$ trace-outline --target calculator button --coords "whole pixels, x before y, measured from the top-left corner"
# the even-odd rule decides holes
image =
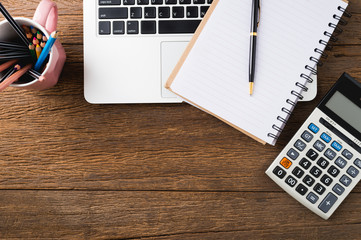
[[[346,159],[350,160],[353,156],[353,154],[351,152],[346,149],[344,150],[343,150],[342,154]]]
[[[308,128],[309,128],[309,131],[310,129],[313,133],[317,133],[319,130],[319,126],[318,128],[315,124],[311,123]]]
[[[332,193],[328,193],[326,197],[324,199],[320,204],[318,207],[319,209],[325,213],[327,213],[336,202],[339,199]]]
[[[325,192],[326,188],[322,185],[318,183],[317,183],[313,189],[315,191],[316,191],[317,194],[321,195]]]
[[[316,150],[320,151],[321,153],[326,147],[326,145],[320,141],[318,140],[314,143],[313,147],[317,149]]]
[[[296,166],[292,172],[297,178],[301,178],[304,174],[304,172],[301,168],[297,167]]]
[[[334,141],[331,145],[336,151],[340,151],[342,148],[342,144],[341,146],[338,142]]]
[[[326,169],[329,164],[329,163],[325,158],[321,157],[320,158],[317,162],[317,163],[321,168]]]
[[[306,154],[306,156],[310,158],[311,160],[315,160],[318,156],[318,153],[312,149],[310,149]]]
[[[293,160],[297,159],[297,158],[299,155],[299,153],[295,150],[292,148],[288,151],[287,155]]]
[[[287,169],[291,167],[290,166],[292,165],[292,162],[286,158],[284,157],[281,161],[280,163],[283,167]]]
[[[354,163],[357,167],[361,169],[361,160],[357,158],[354,162]]]
[[[315,180],[310,176],[308,175],[307,174],[303,180],[303,182],[307,185],[311,187],[315,182]]]
[[[342,195],[345,190],[345,188],[343,188],[340,184],[336,184],[333,188],[333,190],[336,194],[340,196],[341,195]]]
[[[294,187],[297,183],[297,180],[291,176],[288,176],[285,181],[290,187]]]
[[[322,133],[321,138],[323,140],[327,143],[329,143],[332,139],[330,136],[325,133]]]
[[[296,187],[296,191],[303,196],[307,193],[308,190],[309,189],[302,184],[300,184]]]
[[[322,173],[322,171],[320,169],[315,166],[311,168],[310,172],[314,177],[318,178]]]
[[[347,171],[347,172],[350,176],[354,178],[358,176],[357,175],[359,174],[359,172],[355,167],[351,166],[350,166]]]
[[[308,201],[309,201],[313,204],[314,204],[318,201],[319,197],[315,194],[312,192],[310,192],[307,197],[306,197]]]
[[[321,181],[321,182],[327,186],[330,186],[333,180],[327,175],[326,174],[322,176]]]
[[[313,136],[310,132],[306,131],[305,130],[301,136],[301,138],[305,140],[306,142],[310,142],[313,138]]]
[[[302,152],[306,147],[306,144],[301,140],[297,140],[294,145],[295,148]]]
[[[302,159],[299,164],[300,164],[300,166],[304,168],[306,170],[311,166],[311,162],[306,159],[307,158],[302,158]]]
[[[335,164],[341,168],[342,170],[347,164],[346,159],[345,161],[342,157],[338,157],[335,162]]]
[[[333,177],[337,177],[337,176],[340,172],[340,170],[333,166],[331,166],[328,170],[327,172]]]
[[[273,171],[273,173],[281,179],[283,179],[285,177],[286,173],[287,172],[278,166],[276,166],[276,167]]]
[[[352,180],[346,175],[343,175],[340,180],[340,181],[343,185],[347,187],[351,184]]]
[[[331,149],[327,149],[324,154],[328,159],[332,160],[336,157],[336,153],[332,150]]]

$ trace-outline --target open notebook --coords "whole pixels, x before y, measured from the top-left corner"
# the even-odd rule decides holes
[[[275,144],[278,137],[307,84],[325,47],[348,3],[342,0],[261,0],[261,16],[258,34],[255,82],[253,96],[249,95],[248,71],[251,11],[251,0],[216,0],[212,5],[166,84],[166,88],[175,93],[190,103],[211,114],[262,143]]]

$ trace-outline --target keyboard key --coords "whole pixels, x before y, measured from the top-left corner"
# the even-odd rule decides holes
[[[338,199],[334,194],[330,193],[328,193],[326,197],[324,199],[320,204],[318,207],[319,209],[325,213],[327,213],[332,207],[336,202]]]
[[[307,175],[306,175],[304,179],[303,178],[303,182],[308,186],[311,187],[315,182],[315,181],[311,176]]]
[[[340,181],[344,186],[348,187],[352,182],[352,181],[347,175],[343,175],[340,179]]]
[[[340,184],[336,184],[333,188],[332,190],[338,195],[340,195],[338,196],[342,195],[345,190],[345,188],[343,188]]]
[[[184,18],[184,7],[173,7],[172,10],[172,14],[173,18]]]
[[[287,156],[288,156],[293,160],[297,159],[297,158],[299,155],[299,153],[295,150],[292,148],[288,151]]]
[[[314,161],[318,157],[318,153],[312,149],[310,149],[306,154],[306,156],[310,158],[310,159]]]
[[[114,7],[112,8],[99,8],[99,18],[102,19],[124,19],[128,18],[128,8],[124,7],[114,8]]]
[[[318,183],[317,183],[313,189],[317,194],[321,195],[325,192],[326,188],[322,185]]]
[[[315,124],[311,123],[308,128],[309,128],[309,131],[310,129],[313,133],[317,134],[315,133],[318,133],[319,129],[320,128],[315,125]]]
[[[318,140],[314,143],[313,147],[320,152],[322,152],[326,147],[326,145],[320,141]]]
[[[336,153],[332,150],[331,149],[327,149],[324,154],[324,157],[325,155],[328,159],[332,160],[336,157]]]
[[[350,160],[353,156],[353,154],[351,152],[346,149],[344,150],[343,150],[342,154],[346,159]]]
[[[286,171],[281,168],[282,167],[277,166],[276,167],[273,171],[273,173],[281,179],[283,179],[285,176],[286,175]]]
[[[325,133],[322,133],[321,138],[323,140],[327,143],[329,143],[332,139],[330,136]]]
[[[335,164],[341,168],[342,170],[347,164],[346,159],[345,161],[342,157],[338,157],[335,162]]]
[[[124,21],[114,21],[113,24],[113,34],[125,34],[125,25]]]
[[[193,0],[193,3],[196,4],[205,4],[205,0]]]
[[[357,167],[361,169],[361,160],[357,158],[354,162],[354,163]]]
[[[307,197],[307,200],[313,204],[314,204],[318,201],[319,197],[315,194],[312,192],[310,192]]]
[[[121,0],[99,0],[99,5],[119,5],[121,4]]]
[[[333,180],[327,175],[326,174],[322,176],[321,181],[321,182],[327,186],[331,186],[329,185],[331,184]]]
[[[156,18],[156,8],[154,7],[145,7],[144,10],[144,18]]]
[[[312,167],[310,171],[311,175],[312,175],[317,178],[322,174],[322,171],[318,168],[315,166],[313,167]]]
[[[294,145],[295,148],[302,152],[306,147],[306,144],[301,140],[297,140]]]
[[[127,24],[127,33],[130,34],[138,34],[139,32],[139,22],[137,21],[128,21]]]
[[[313,135],[307,131],[304,131],[302,135],[301,134],[301,138],[305,140],[306,142],[310,142],[313,138]]]
[[[299,184],[296,188],[296,190],[299,194],[303,196],[307,193],[308,190],[309,189],[302,184]]]
[[[141,33],[144,34],[155,34],[156,32],[156,21],[141,21]]]
[[[142,8],[140,7],[131,7],[130,10],[130,18],[137,19],[143,18],[142,17]]]
[[[317,161],[317,166],[318,164],[321,168],[326,169],[329,164],[329,162],[325,159],[323,157],[319,157],[321,158]]]
[[[340,170],[333,166],[331,166],[328,170],[327,172],[333,177],[337,177],[340,172]]]
[[[342,144],[341,146],[338,142],[334,141],[331,145],[336,151],[340,151],[342,148]]]
[[[179,3],[182,4],[191,4],[191,0],[179,0]]]
[[[168,4],[173,4],[171,5],[177,4],[177,0],[165,0],[165,3]]]
[[[187,19],[188,18],[198,18],[198,7],[192,6],[191,7],[187,7],[186,10]]]
[[[172,21],[160,20],[159,23],[159,33],[162,34],[185,34],[189,33],[190,34],[194,33],[198,26],[201,21],[199,20],[176,20]]]
[[[283,167],[287,169],[291,167],[290,166],[292,165],[292,162],[286,158],[283,158],[280,163]]]
[[[208,5],[209,4],[212,4],[213,2],[213,0],[207,0]]]
[[[123,5],[135,5],[135,0],[123,0]]]
[[[205,16],[209,8],[209,6],[203,6],[202,5],[200,15],[202,19],[204,16]]]
[[[307,158],[302,158],[302,159],[299,164],[300,164],[300,166],[304,168],[306,170],[311,166],[311,162],[306,159]]]
[[[170,7],[159,7],[158,12],[158,17],[161,18],[170,18]]]
[[[292,172],[297,178],[301,178],[304,174],[304,172],[301,168],[297,167],[296,166]]]
[[[297,183],[297,180],[291,176],[288,176],[285,181],[290,187],[294,187]]]
[[[103,21],[99,22],[99,34],[102,35],[109,35],[111,32],[111,25],[109,21]]]
[[[148,5],[149,4],[149,0],[137,0],[137,4],[140,5]]]
[[[359,172],[360,171],[355,168],[356,167],[350,166],[347,171],[347,172],[352,178],[356,178],[358,176]]]
[[[154,5],[162,5],[163,4],[163,0],[151,0],[151,4]]]

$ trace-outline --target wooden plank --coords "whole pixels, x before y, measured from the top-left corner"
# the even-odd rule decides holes
[[[78,191],[1,191],[0,198],[0,238],[64,238],[79,239],[118,238],[127,239],[149,237],[156,237],[174,239],[201,239],[210,238],[237,239],[242,236],[257,237],[269,239],[279,238],[306,239],[342,239],[358,239],[361,232],[361,225],[359,219],[359,212],[354,209],[361,209],[360,194],[352,194],[329,221],[325,221],[303,207],[285,193],[251,193],[177,192],[154,192]]]

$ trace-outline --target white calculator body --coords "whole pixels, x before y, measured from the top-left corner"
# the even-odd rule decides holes
[[[356,185],[360,181],[361,175],[361,84],[345,73],[344,73],[308,118],[299,130],[266,171],[266,174],[288,193],[298,201],[315,213],[324,219],[328,219]]]

